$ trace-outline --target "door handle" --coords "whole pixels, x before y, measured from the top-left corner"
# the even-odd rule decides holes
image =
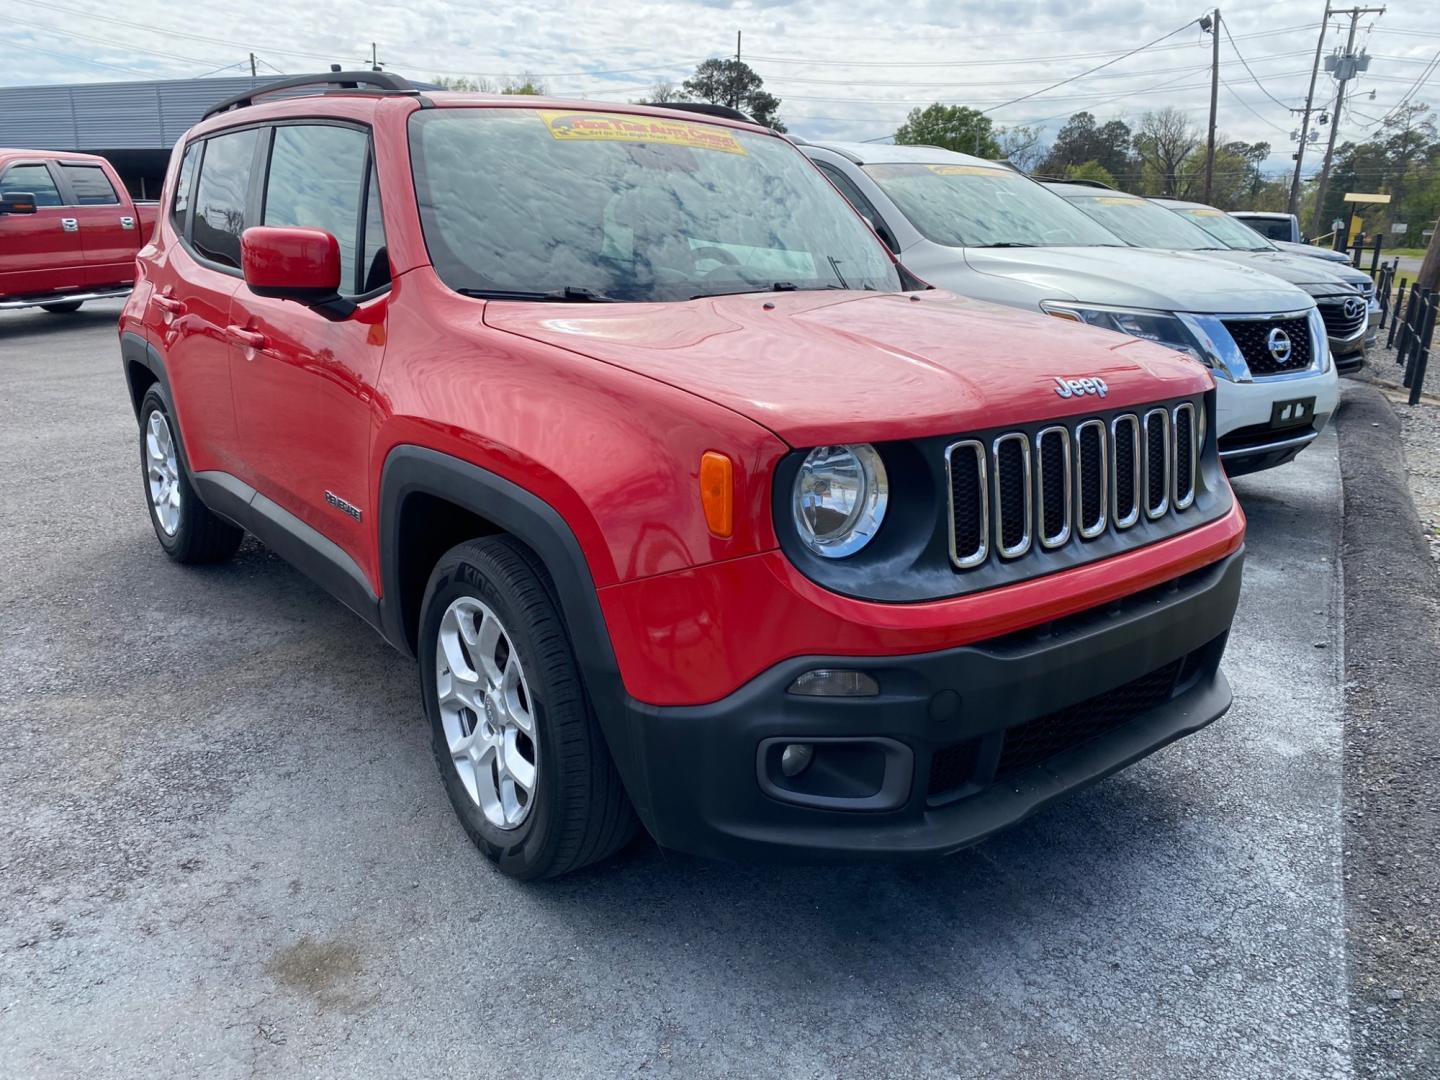
[[[77,232],[79,228],[78,220],[74,218],[61,218],[62,229],[67,232]]]
[[[227,326],[227,332],[231,338],[251,349],[258,350],[262,349],[267,345],[267,340],[264,334],[235,325]]]
[[[174,315],[183,315],[186,311],[186,307],[183,302],[163,295],[154,295],[152,299],[156,306],[167,313]]]
[[[129,230],[133,230],[135,226],[134,218],[129,216],[123,216],[119,219],[122,229]]]

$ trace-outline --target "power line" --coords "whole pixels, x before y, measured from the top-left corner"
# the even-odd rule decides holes
[[[1234,39],[1229,30],[1228,22],[1222,23],[1222,27],[1233,51],[1259,89],[1268,97],[1278,105],[1288,110],[1290,107],[1270,93],[1263,85],[1241,53]]]
[[[1287,133],[1287,129],[1262,116],[1256,109],[1243,99],[1227,81],[1222,78],[1220,82],[1230,94],[1238,102],[1254,115],[1257,119],[1283,134]]]
[[[864,67],[958,67],[1006,64],[1029,64],[1062,60],[1091,59],[1130,54],[1138,50],[1110,50],[1096,52],[1033,56],[1003,61],[987,59],[951,61],[888,61],[821,59],[749,55],[747,61],[815,66]],[[1237,36],[1237,40],[1249,40],[1308,29],[1308,25],[1299,25]],[[1193,48],[1190,43],[1154,46],[1153,51]],[[1162,41],[1180,31],[1177,30],[1157,40]],[[1193,20],[1181,29],[1193,24]]]
[[[989,113],[1040,95],[1110,66],[1138,53],[1157,45],[1194,25],[1197,20],[1191,20],[1184,24],[1154,40],[1088,70],[1061,80],[1046,87],[1015,98],[1001,104],[993,106],[981,111]]]

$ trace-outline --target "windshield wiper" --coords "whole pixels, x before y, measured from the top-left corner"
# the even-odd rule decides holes
[[[709,292],[694,295],[688,298],[692,300],[718,297],[777,292],[838,290],[849,288],[840,284],[828,283],[801,286],[789,281],[777,281],[768,286],[757,285],[752,288],[726,291]],[[873,291],[873,286],[866,285],[866,289]]]
[[[1029,248],[1039,246],[1031,243],[1013,242],[997,242],[979,246],[991,248]]]
[[[472,298],[540,302],[573,302],[620,303],[626,301],[600,293],[585,287],[573,285],[550,291],[528,291],[462,288],[457,290],[461,294]]]

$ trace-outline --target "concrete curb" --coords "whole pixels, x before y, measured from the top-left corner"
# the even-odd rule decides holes
[[[1433,1077],[1440,1075],[1440,697],[1434,692],[1440,661],[1440,580],[1431,564],[1408,486],[1398,418],[1381,391],[1348,383],[1337,422],[1345,503],[1342,550],[1346,680],[1345,809],[1345,879],[1353,1047],[1360,1076]]]

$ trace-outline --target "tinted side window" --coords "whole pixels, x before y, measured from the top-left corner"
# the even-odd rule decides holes
[[[301,226],[326,230],[338,240],[341,257],[341,294],[358,293],[357,248],[369,150],[368,134],[352,128],[322,125],[300,125],[276,127],[266,187],[263,224],[275,226]]]
[[[359,270],[361,292],[368,292],[388,284],[391,279],[377,173],[372,161],[367,190],[367,200],[362,234],[363,256]]]
[[[12,166],[0,179],[0,190],[33,193],[37,206],[62,206],[62,200],[58,190],[46,166],[38,164]]]
[[[826,176],[834,183],[841,193],[871,226],[892,251],[898,251],[898,246],[873,204],[845,174],[830,164],[818,161],[814,162]]]
[[[200,254],[223,265],[239,268],[241,264],[240,238],[247,225],[245,217],[252,162],[259,130],[252,129],[206,139],[194,209],[191,243]]]
[[[120,200],[101,167],[93,165],[82,165],[62,163],[61,168],[75,197],[76,205],[103,205],[118,204]]]
[[[181,236],[185,235],[189,217],[195,167],[199,159],[201,143],[193,143],[186,150],[177,180],[171,212],[171,220],[175,229]]]

